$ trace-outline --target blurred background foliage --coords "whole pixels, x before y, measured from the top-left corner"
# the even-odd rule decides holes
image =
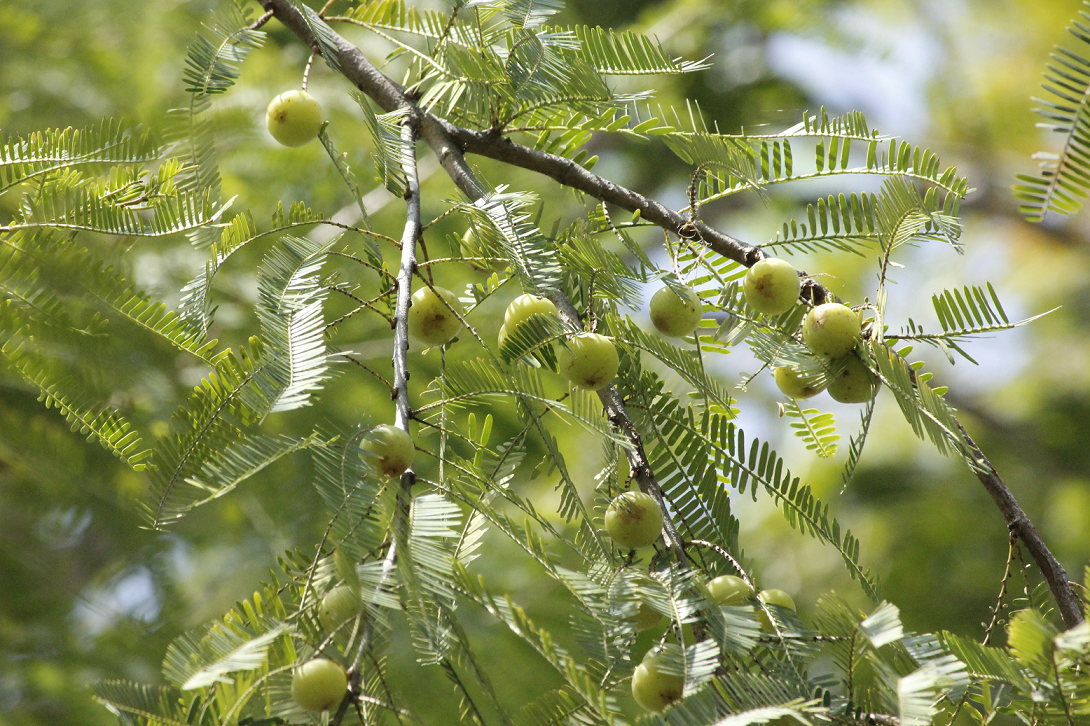
[[[792,125],[805,109],[862,110],[879,130],[931,148],[968,175],[975,191],[965,202],[964,257],[934,246],[906,253],[890,298],[891,326],[913,320],[936,329],[929,296],[946,287],[993,282],[1013,320],[1063,306],[1033,325],[972,346],[978,366],[919,349],[965,422],[1076,581],[1090,552],[1090,266],[1086,216],[1025,225],[1008,191],[1015,172],[1032,170],[1029,154],[1050,144],[1029,110],[1051,45],[1069,43],[1063,26],[1083,5],[1074,0],[572,0],[558,21],[632,27],[656,36],[671,53],[693,59],[712,55],[711,69],[657,85],[657,99],[664,105],[690,97],[725,131]],[[145,482],[95,445],[88,445],[11,373],[0,369],[0,724],[111,724],[112,716],[90,700],[86,685],[103,677],[160,681],[159,666],[169,640],[250,595],[286,548],[313,549],[326,516],[308,485],[306,457],[278,463],[259,478],[165,534],[146,530],[137,508]],[[831,462],[813,459],[777,417],[775,389],[765,375],[738,394],[747,432],[770,440],[861,539],[863,561],[883,579],[883,596],[899,605],[907,627],[982,635],[1007,559],[1007,538],[1001,517],[970,473],[913,438],[891,399],[881,394],[875,425],[857,477],[841,495],[840,471],[859,408],[815,400],[841,422],[841,454]],[[181,79],[186,48],[215,3],[208,0],[146,3],[133,0],[0,0],[0,129],[9,136],[121,117],[162,132],[167,110],[187,103]],[[265,46],[248,59],[241,84],[216,100],[224,194],[266,226],[278,203],[300,202],[331,215],[351,206],[318,143],[290,150],[276,146],[262,128],[268,99],[300,83],[307,52],[274,21]],[[769,502],[737,498],[743,545],[763,584],[792,592],[804,618],[808,603],[831,588],[866,606],[835,554],[790,530]],[[152,438],[205,370],[119,325],[94,350],[113,377],[99,383]],[[680,208],[689,172],[663,145],[594,139],[598,173]],[[175,305],[182,285],[202,267],[205,258],[182,238],[152,242],[88,237],[149,292]],[[316,406],[282,415],[284,427],[324,423],[346,428],[392,418],[384,389],[363,371],[346,367]],[[768,242],[785,219],[832,190],[815,185],[802,196],[747,197],[704,212],[720,229],[751,242]],[[254,333],[255,266],[264,250],[253,244],[218,275],[215,335],[232,347]],[[359,115],[343,81],[317,63],[309,86],[328,112],[331,136],[364,180],[372,176]],[[501,555],[477,560],[490,583],[508,587],[543,624],[563,629],[563,606],[549,580]],[[793,260],[853,304],[874,293],[875,260],[819,254]],[[481,163],[486,179],[542,193],[546,218],[574,219],[582,202],[524,171]],[[390,335],[373,317],[340,329],[335,342],[381,370],[388,366]],[[534,659],[482,615],[476,636],[498,663]],[[437,216],[456,191],[431,160],[423,162],[425,218]],[[557,432],[590,501],[599,453]],[[401,206],[381,188],[366,197],[376,229],[399,235]],[[542,674],[530,666],[506,669],[503,684],[513,694],[540,689]],[[432,256],[442,256],[465,222],[451,217],[429,234]],[[526,469],[526,488],[545,511],[554,499],[553,480]],[[483,330],[496,330],[513,289],[475,314]],[[756,366],[740,352],[721,362],[720,373],[733,385]],[[416,671],[410,649],[395,640],[392,659],[408,679],[437,676]],[[466,268],[438,270],[437,282],[453,289],[482,278]],[[388,50],[350,28],[342,31],[380,61]],[[493,442],[512,435],[515,418],[499,407]],[[421,715],[450,723],[451,700]],[[15,196],[0,196],[0,218],[10,219]],[[873,190],[866,178],[844,192]],[[641,241],[651,250],[662,242],[650,234]],[[501,553],[506,544],[494,538],[486,545]]]

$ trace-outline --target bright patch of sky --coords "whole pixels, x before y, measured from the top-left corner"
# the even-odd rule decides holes
[[[845,35],[860,42],[856,49],[844,49],[830,46],[821,39],[784,33],[774,34],[768,41],[766,62],[773,72],[796,83],[835,113],[856,109],[863,111],[873,127],[900,136],[921,134],[926,130],[928,118],[927,86],[940,66],[942,47],[929,30],[916,22],[907,22],[893,26],[857,9],[852,9],[841,14],[839,25]]]

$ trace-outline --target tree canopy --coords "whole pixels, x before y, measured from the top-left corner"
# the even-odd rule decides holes
[[[0,610],[0,709],[12,723],[599,723],[938,722],[999,717],[1075,724],[1087,708],[1084,566],[1090,550],[1087,451],[1084,216],[1088,18],[1081,3],[706,2],[570,3],[530,0],[420,5],[401,0],[69,4],[13,0],[0,7]],[[761,307],[750,270],[767,258],[789,261],[787,302]],[[331,694],[302,694],[302,665],[316,658]],[[813,314],[824,309],[853,331],[829,342]],[[273,97],[302,87],[310,99],[270,107]]]

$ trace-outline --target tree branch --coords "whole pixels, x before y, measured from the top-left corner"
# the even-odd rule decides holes
[[[420,234],[421,220],[419,180],[415,154],[415,132],[407,121],[402,127],[402,165],[406,179],[406,220],[402,238],[395,318],[395,334],[393,355],[395,411],[395,426],[408,433],[412,414],[408,398],[408,373],[407,358],[409,346],[407,316],[411,301],[411,283],[416,264],[415,255],[416,241]],[[395,567],[400,547],[407,541],[412,487],[415,482],[415,474],[410,467],[400,477],[396,506],[391,527],[390,546],[384,561],[377,588],[384,588]],[[373,620],[368,618],[350,673],[355,677],[358,666],[371,640]],[[337,724],[345,713],[343,708],[338,711]]]
[[[338,58],[326,60],[385,111],[408,107],[422,139],[432,148],[446,172],[469,199],[477,199],[485,192],[465,160],[465,153],[473,153],[549,176],[559,183],[629,211],[639,211],[642,218],[680,236],[697,239],[717,253],[749,268],[764,256],[761,248],[741,241],[672,210],[655,201],[590,172],[570,159],[522,146],[494,132],[461,128],[417,107],[414,98],[375,67],[360,50],[331,30]],[[1081,611],[1066,574],[990,463],[975,473],[998,505],[1010,528],[1030,550],[1043,573],[1068,627],[1083,621]],[[627,435],[633,446],[627,455],[638,485],[663,505],[661,490],[651,471],[640,438],[614,387],[598,392],[610,420]],[[311,48],[316,44],[308,24],[290,0],[261,0],[262,5]],[[811,278],[805,278],[801,297],[816,305],[831,297],[826,289]],[[667,542],[679,554],[679,562],[688,563],[681,538],[667,516]],[[563,318],[578,322],[578,313],[563,295],[553,298]],[[962,428],[966,444],[975,451],[981,451]]]
[[[1019,538],[1029,551],[1049,586],[1065,624],[1069,629],[1082,622],[1083,616],[1079,600],[1071,587],[1065,570],[1051,552],[1033,524],[989,461],[961,424],[957,425],[966,443],[975,455],[980,467],[976,472],[978,478],[990,495],[1003,516],[1011,534]]]

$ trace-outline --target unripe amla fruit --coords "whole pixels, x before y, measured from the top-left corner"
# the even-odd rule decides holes
[[[637,491],[627,491],[617,496],[609,505],[604,518],[606,531],[619,546],[626,549],[637,549],[651,545],[657,540],[663,527],[663,519],[662,512],[653,498],[648,494]]]
[[[702,316],[702,301],[696,291],[686,286],[672,288],[668,286],[657,291],[650,301],[649,311],[652,322],[656,329],[663,334],[672,337],[683,337],[693,332],[699,324]],[[681,295],[677,294],[680,289]]]
[[[636,614],[627,619],[627,621],[633,623],[639,632],[645,631],[653,628],[663,620],[662,614],[657,611],[645,602],[640,600]]]
[[[330,632],[334,631],[346,621],[354,618],[359,614],[361,607],[361,600],[359,588],[348,585],[341,585],[330,591],[322,600],[319,607],[319,619],[325,629]]]
[[[663,671],[664,654],[667,649],[680,649],[676,644],[668,644],[659,649],[648,651],[634,671],[631,684],[633,695],[638,704],[649,711],[660,712],[669,705],[681,699],[684,694],[684,676]]]
[[[437,287],[433,288],[425,286],[416,291],[412,296],[412,301],[408,313],[408,328],[410,333],[419,340],[430,345],[438,345],[448,342],[455,337],[462,328],[462,323],[459,316],[464,315],[464,308],[454,293],[444,288]]]
[[[707,587],[714,601],[719,605],[738,606],[745,605],[748,599],[753,593],[753,589],[745,581],[738,577],[729,575],[724,575],[712,579],[707,583]]]
[[[471,267],[482,272],[503,272],[509,267],[509,262],[505,259],[495,257],[481,246],[473,229],[469,227],[463,235],[461,245],[462,256],[469,258],[489,258],[487,259],[477,259],[468,261]]]
[[[504,327],[508,333],[513,333],[519,325],[533,315],[544,315],[558,317],[558,312],[555,304],[546,298],[528,294],[523,294],[514,299],[509,305],[505,312]]]
[[[795,605],[793,600],[789,594],[782,590],[776,589],[762,590],[757,596],[760,601],[766,605],[772,605],[795,611]],[[763,607],[758,613],[758,617],[763,629],[769,632],[773,632],[774,628],[771,619],[766,611]]]
[[[399,476],[410,467],[415,456],[415,447],[411,436],[403,430],[391,425],[386,424],[374,427],[360,442],[360,448],[377,456],[377,458],[367,457],[368,461],[384,476],[393,477]]]
[[[795,399],[804,399],[809,398],[824,390],[824,386],[819,383],[816,377],[805,376],[787,366],[773,368],[773,375],[777,386],[785,395]]]
[[[278,95],[268,104],[266,119],[269,132],[280,144],[291,147],[303,145],[317,136],[322,124],[322,110],[318,101],[305,91],[293,90]]]
[[[835,400],[842,403],[863,403],[868,402],[873,398],[878,379],[856,355],[852,354],[845,359],[845,367],[839,374],[830,379],[827,389],[830,396]]]
[[[567,339],[565,345],[559,350],[558,363],[559,372],[577,386],[596,391],[609,385],[615,376],[619,366],[619,357],[612,340],[608,337],[594,333],[584,332],[575,335]]]
[[[291,691],[293,700],[302,708],[309,711],[326,711],[338,705],[344,697],[347,690],[347,676],[339,664],[324,658],[316,658],[295,669],[292,678]]]
[[[795,269],[786,261],[776,258],[765,258],[759,261],[748,270],[743,283],[743,291],[748,305],[757,312],[767,315],[780,315],[791,309],[798,299],[801,289],[801,282]]]
[[[803,341],[815,355],[827,358],[840,358],[853,350],[861,337],[861,326],[859,315],[848,307],[838,303],[827,303],[812,308],[807,314],[803,322],[802,335]]]

